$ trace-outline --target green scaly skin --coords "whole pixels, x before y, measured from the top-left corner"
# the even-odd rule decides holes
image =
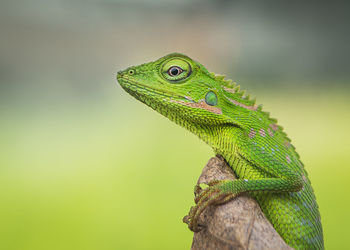
[[[214,181],[202,192],[196,196],[196,206],[192,208],[188,216],[184,219],[191,230],[196,231],[201,229],[197,222],[200,214],[208,205],[223,203],[245,192],[249,192],[258,202],[264,213],[276,230],[291,247],[298,249],[324,249],[322,229],[318,207],[308,176],[293,146],[275,119],[270,118],[268,113],[264,112],[260,106],[255,106],[255,100],[251,100],[236,84],[217,75],[208,72],[206,68],[197,62],[182,54],[174,53],[161,58],[156,61],[129,68],[116,74],[118,81],[124,90],[153,109],[195,134],[212,147],[215,153],[224,157],[237,176],[238,180],[228,181]]]

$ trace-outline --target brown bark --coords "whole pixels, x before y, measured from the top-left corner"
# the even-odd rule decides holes
[[[203,230],[194,233],[192,245],[192,250],[208,250],[213,249],[217,250],[224,249],[291,249],[283,240],[264,215],[256,201],[247,195],[240,195],[240,196],[222,205],[216,206],[209,206],[200,217],[199,224],[204,226]],[[214,180],[235,179],[235,175],[222,158],[218,157],[214,157],[209,160],[197,182],[198,184],[205,183]]]

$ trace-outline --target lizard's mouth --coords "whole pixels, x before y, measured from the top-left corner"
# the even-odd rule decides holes
[[[185,98],[177,94],[170,91],[162,90],[160,90],[145,84],[139,82],[126,75],[124,75],[120,72],[118,72],[117,77],[117,79],[122,88],[137,99],[143,102],[148,99],[153,100],[158,99],[159,101],[168,99],[169,101],[175,99],[183,100]]]
[[[138,100],[144,103],[159,112],[165,113],[161,111],[163,107],[167,106],[169,108],[176,109],[177,113],[181,112],[183,107],[199,109],[205,110],[218,115],[222,114],[221,108],[215,107],[209,105],[202,99],[197,102],[191,98],[187,96],[182,96],[167,90],[160,90],[146,85],[135,80],[127,75],[123,75],[121,71],[117,76],[117,79],[123,89]]]
[[[154,110],[181,125],[189,126],[190,123],[207,123],[209,120],[199,115],[199,110],[204,110],[216,115],[222,115],[222,111],[221,108],[208,105],[203,99],[196,101],[189,96],[182,96],[169,90],[163,89],[158,89],[152,86],[152,82],[148,83],[138,81],[134,78],[120,71],[117,75],[117,79],[122,88],[132,96],[141,102],[152,108]],[[153,83],[154,86],[157,83]]]

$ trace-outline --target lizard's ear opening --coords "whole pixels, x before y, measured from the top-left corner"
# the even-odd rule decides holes
[[[161,72],[160,72],[164,79],[168,81],[170,83],[181,83],[191,75],[192,71],[191,65],[188,62],[181,58],[173,58],[169,60],[164,62],[160,69]]]
[[[218,102],[218,100],[217,95],[212,91],[210,91],[206,94],[205,99],[206,104],[207,104],[211,106],[216,106]]]

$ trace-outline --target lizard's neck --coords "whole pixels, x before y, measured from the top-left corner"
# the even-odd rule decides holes
[[[226,158],[235,155],[235,138],[237,138],[236,133],[242,130],[238,128],[233,123],[221,124],[214,125],[210,124],[205,124],[197,122],[192,122],[188,120],[184,117],[175,112],[169,112],[167,116],[168,118],[191,132],[197,136],[211,147],[212,147],[215,153],[222,155]],[[236,115],[234,121],[237,122],[237,126],[243,125],[243,122],[249,120],[243,118],[242,113]],[[249,115],[248,113],[244,115]]]
[[[203,125],[201,126],[197,125],[195,129],[192,132],[198,136],[202,140],[208,144],[214,150],[215,154],[223,155],[227,161],[231,156],[234,156],[235,152],[235,142],[234,135],[237,128],[227,125],[207,126]]]

